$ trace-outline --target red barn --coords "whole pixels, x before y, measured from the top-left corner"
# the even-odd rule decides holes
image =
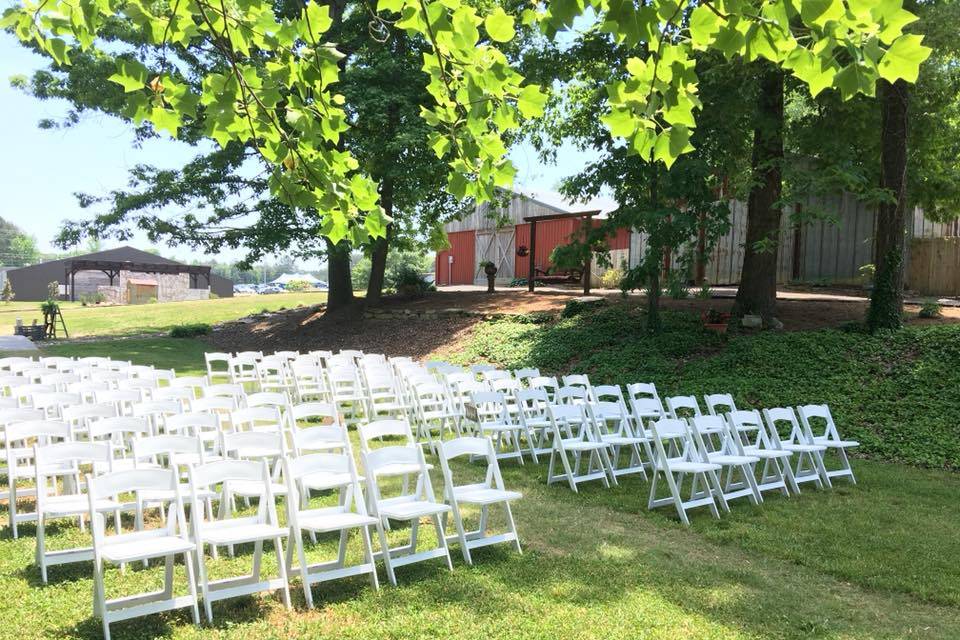
[[[437,286],[487,283],[480,262],[491,261],[498,267],[497,283],[508,283],[516,278],[525,278],[529,270],[530,225],[524,218],[547,216],[597,208],[590,203],[570,209],[546,202],[546,198],[514,193],[507,207],[492,209],[489,202],[479,205],[459,220],[449,223],[444,227],[449,240],[449,248],[437,253],[435,277]],[[538,221],[534,261],[537,269],[545,271],[552,266],[549,257],[554,248],[567,243],[584,221],[576,217]],[[618,266],[623,262],[629,262],[629,230],[623,229],[609,241],[612,263]],[[592,269],[595,286],[604,270],[594,264]],[[608,202],[606,207],[599,207],[601,211],[612,209]]]

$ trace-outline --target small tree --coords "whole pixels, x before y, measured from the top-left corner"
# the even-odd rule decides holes
[[[60,292],[59,285],[59,281],[53,281],[47,284],[47,297],[48,301],[55,301],[59,299]]]
[[[10,303],[15,297],[9,278],[6,278],[3,287],[2,292],[0,292],[0,296],[5,303]]]

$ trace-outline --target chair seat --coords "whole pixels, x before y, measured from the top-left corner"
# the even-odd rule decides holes
[[[848,448],[859,447],[860,445],[859,441],[839,440],[834,440],[823,437],[814,437],[814,443],[825,446],[829,448]]]
[[[525,421],[526,426],[529,428],[546,428],[551,426],[549,419],[543,418],[537,418],[533,419],[527,418]]]
[[[759,448],[755,446],[743,447],[744,454],[762,459],[788,458],[791,457],[792,453],[785,450]]]
[[[220,545],[239,544],[261,540],[265,540],[287,535],[288,529],[267,524],[249,523],[237,523],[227,520],[204,524],[201,532],[201,537],[204,542]]]
[[[562,439],[563,448],[568,451],[586,451],[597,450],[606,448],[608,444],[604,442],[585,441],[580,439],[575,438],[573,439]]]
[[[726,466],[751,464],[759,462],[759,458],[751,456],[744,456],[721,454],[708,454],[709,461],[712,463]]]
[[[101,551],[104,558],[113,563],[118,564],[137,560],[183,553],[192,551],[196,548],[192,542],[176,536],[162,536],[143,539],[130,540],[104,544]]]
[[[451,508],[449,505],[424,501],[412,501],[393,504],[382,505],[379,512],[384,516],[395,519],[402,520],[409,520],[425,516],[448,512]]]
[[[516,424],[494,423],[485,423],[487,424],[482,424],[480,428],[482,432],[490,432],[499,433],[516,431],[522,427]]]
[[[255,480],[230,480],[227,484],[232,494],[244,497],[257,497],[265,494],[265,487],[262,481]],[[271,485],[274,495],[287,495],[287,488],[285,484],[272,482]]]
[[[808,453],[821,452],[825,451],[827,447],[824,445],[809,444],[793,443],[784,443],[781,445],[783,450],[800,453]]]
[[[627,446],[643,444],[645,439],[638,437],[626,436],[614,434],[610,434],[608,435],[603,435],[602,439],[606,444],[614,446]]]
[[[483,505],[515,500],[522,498],[522,494],[518,492],[502,490],[490,488],[466,488],[462,489],[454,489],[454,496],[457,501],[465,503]]]
[[[720,464],[698,462],[679,460],[669,460],[667,466],[668,469],[673,472],[690,473],[702,473],[712,471],[717,471],[721,469]]]
[[[89,499],[86,495],[70,495],[45,496],[43,511],[47,517],[58,516],[68,516],[79,515],[88,513],[90,508]],[[95,501],[94,505],[97,511],[109,511],[120,508],[120,503],[107,499],[100,499]]]
[[[342,513],[317,514],[313,515],[307,512],[300,514],[298,521],[301,529],[312,531],[320,533],[372,525],[377,523],[376,518],[370,516],[352,512]]]

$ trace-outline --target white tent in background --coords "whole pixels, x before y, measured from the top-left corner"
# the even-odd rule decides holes
[[[285,286],[291,282],[298,281],[306,282],[315,287],[325,287],[326,283],[320,280],[312,275],[305,273],[294,274],[284,273],[270,283],[273,284]]]

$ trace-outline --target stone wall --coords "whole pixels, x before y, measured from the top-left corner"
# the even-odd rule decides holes
[[[129,282],[131,278],[139,280],[149,280],[157,283],[156,302],[165,302],[209,299],[210,295],[210,288],[190,289],[190,275],[186,273],[180,274],[155,274],[123,271],[114,280],[114,286],[109,285],[109,278],[101,272],[90,271],[76,273],[76,296],[78,300],[81,295],[99,293],[103,294],[106,302],[117,304],[129,304]]]

